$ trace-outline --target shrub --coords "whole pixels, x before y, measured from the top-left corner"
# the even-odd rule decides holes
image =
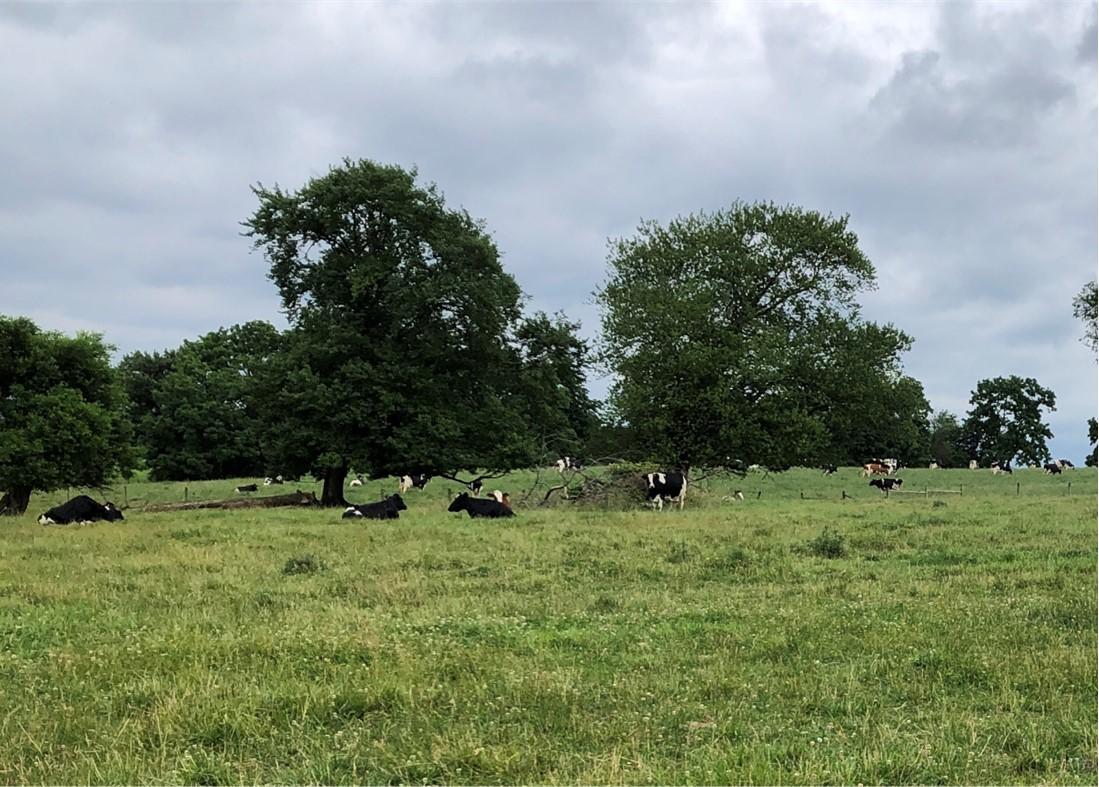
[[[832,558],[844,557],[847,553],[847,549],[844,536],[836,530],[827,527],[816,537],[805,544],[805,552],[819,557]]]
[[[289,558],[281,571],[285,575],[308,574],[315,573],[325,568],[324,562],[320,560],[310,553]]]

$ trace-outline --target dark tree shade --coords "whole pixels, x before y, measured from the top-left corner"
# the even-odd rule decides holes
[[[29,319],[0,317],[0,514],[20,514],[26,510],[32,491],[46,492],[66,487],[102,487],[118,473],[128,474],[134,461],[129,424],[125,416],[125,395],[109,362],[109,348],[98,335],[85,333],[72,337],[39,330]]]

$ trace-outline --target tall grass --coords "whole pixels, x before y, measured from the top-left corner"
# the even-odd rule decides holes
[[[328,509],[142,513],[133,501],[182,499],[182,485],[129,484],[126,522],[67,528],[37,526],[33,517],[64,494],[35,500],[27,516],[0,526],[0,781],[64,783],[417,782],[498,783],[1096,783],[1096,475],[1077,470],[1070,481],[1027,473],[1008,480],[966,471],[908,471],[905,486],[965,486],[961,495],[883,497],[847,468],[836,479],[805,471],[708,483],[693,491],[684,512],[609,512],[560,506],[523,508],[515,520],[485,522],[445,513],[448,487],[437,481],[405,496],[410,509],[396,522],[347,522]],[[229,496],[237,480],[187,485],[190,498]],[[520,474],[492,483],[515,494],[533,484],[533,475]],[[357,503],[393,491],[389,482],[349,491]],[[746,492],[742,503],[721,500],[734,487]]]

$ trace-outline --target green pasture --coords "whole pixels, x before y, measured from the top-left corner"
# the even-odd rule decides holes
[[[1005,478],[986,471],[904,470],[906,494],[881,495],[850,467],[829,478],[810,470],[708,479],[690,491],[684,512],[534,506],[556,474],[519,473],[485,484],[511,493],[519,515],[511,520],[477,521],[444,510],[457,485],[437,480],[404,496],[410,508],[397,522],[342,521],[336,509],[274,509],[150,513],[143,504],[232,496],[242,479],[184,484],[118,483],[107,496],[130,505],[124,523],[42,528],[34,519],[68,493],[33,498],[27,516],[0,523],[0,783],[35,783],[951,783],[1096,783],[1096,472],[1080,469],[1055,478],[1030,469]],[[347,491],[355,503],[397,490],[393,479]],[[318,487],[289,483],[258,494]],[[746,500],[725,500],[737,488]]]

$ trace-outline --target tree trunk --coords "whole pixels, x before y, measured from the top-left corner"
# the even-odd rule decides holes
[[[28,507],[31,494],[31,489],[27,488],[15,488],[4,493],[3,497],[0,497],[0,515],[7,516],[16,516],[24,514]]]
[[[348,471],[347,466],[335,469],[329,470],[325,477],[320,505],[326,507],[345,507],[349,505],[343,495],[344,484]]]

